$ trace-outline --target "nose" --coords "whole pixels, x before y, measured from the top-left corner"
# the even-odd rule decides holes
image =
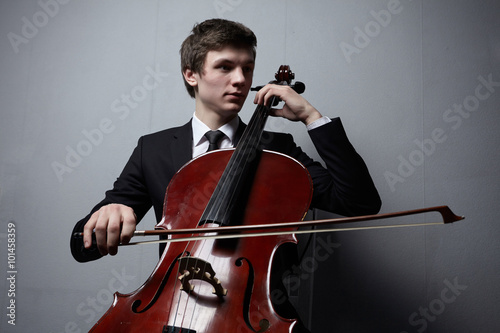
[[[245,75],[245,73],[243,69],[239,67],[238,67],[234,69],[232,77],[232,84],[236,86],[241,86],[245,85],[247,79]]]

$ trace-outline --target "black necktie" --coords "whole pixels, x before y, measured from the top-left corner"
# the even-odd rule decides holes
[[[223,137],[224,135],[224,133],[219,130],[215,131],[209,131],[205,133],[205,137],[207,138],[209,142],[209,146],[207,151],[210,151],[215,150],[219,148],[218,143]]]

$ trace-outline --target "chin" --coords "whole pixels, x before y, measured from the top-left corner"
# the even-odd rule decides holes
[[[242,108],[242,105],[233,105],[231,106],[227,106],[229,107],[225,108],[228,113],[235,114],[239,113]]]

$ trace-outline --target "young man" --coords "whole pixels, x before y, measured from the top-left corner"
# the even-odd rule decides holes
[[[87,217],[77,223],[73,232],[84,232],[83,240],[72,239],[71,248],[74,258],[81,262],[97,259],[104,255],[115,255],[119,244],[129,242],[138,223],[150,208],[154,207],[157,220],[161,220],[165,190],[171,178],[186,162],[207,150],[209,143],[204,134],[210,130],[219,130],[225,133],[219,144],[219,148],[235,146],[245,126],[238,116],[251,87],[256,55],[256,38],[252,31],[239,23],[213,18],[195,26],[191,34],[183,43],[181,50],[181,68],[187,90],[195,100],[195,110],[192,119],[185,125],[141,137],[135,150],[113,187]],[[311,159],[293,142],[293,138],[289,134],[273,133],[267,137],[272,137],[262,148],[280,152],[295,158],[307,168],[312,177],[314,189],[311,206],[347,216],[377,213],[381,205],[379,197],[364,162],[349,142],[339,119],[323,117],[308,101],[287,86],[267,85],[255,95],[254,104],[267,104],[271,96],[278,96],[284,103],[282,108],[272,110],[271,115],[286,118],[292,121],[300,121],[306,125],[313,143],[324,161],[326,168]],[[275,306],[285,312],[289,309],[287,305],[280,304]],[[94,231],[97,245],[91,245]],[[281,288],[281,281],[276,281],[274,287]]]

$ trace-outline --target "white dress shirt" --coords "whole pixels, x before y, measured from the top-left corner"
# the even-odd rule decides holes
[[[192,124],[193,132],[193,158],[207,151],[209,146],[208,140],[205,136],[206,132],[212,130],[200,120],[193,114]],[[239,117],[235,117],[235,118],[218,129],[226,135],[220,140],[219,144],[219,148],[232,148],[234,145],[234,137],[237,129],[239,125]]]

